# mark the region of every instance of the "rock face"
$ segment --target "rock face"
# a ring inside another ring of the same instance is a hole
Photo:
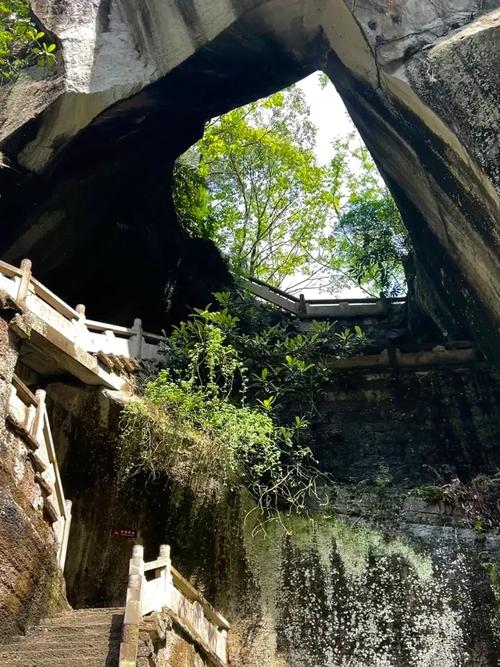
[[[149,311],[155,324],[162,319],[164,285],[170,280],[180,285],[179,300],[202,298],[202,277],[214,273],[214,286],[224,275],[218,255],[193,249],[176,223],[168,187],[174,159],[200,136],[205,119],[280,88],[319,68],[327,72],[337,87],[398,202],[413,239],[417,255],[417,293],[420,303],[452,337],[472,331],[488,355],[499,360],[500,289],[499,118],[500,2],[496,0],[268,0],[214,0],[209,3],[159,0],[139,4],[128,0],[62,2],[34,0],[33,7],[42,24],[54,34],[59,44],[59,67],[45,82],[36,72],[26,72],[16,84],[0,91],[0,145],[8,168],[0,170],[2,233],[0,253],[11,261],[30,255],[43,275],[65,298],[87,302],[96,318],[102,315],[106,304],[114,303],[116,317],[133,317]]]
[[[0,570],[0,645],[6,637],[24,630],[29,625],[37,622],[43,616],[66,608],[64,581],[57,562],[57,548],[54,534],[43,512],[43,499],[40,487],[36,480],[35,471],[28,456],[29,448],[20,434],[6,423],[7,408],[12,376],[17,359],[17,347],[8,328],[9,310],[5,309],[0,318],[0,529],[0,559],[2,563]]]
[[[321,501],[308,517],[285,517],[260,528],[248,498],[233,496],[223,504],[193,497],[189,489],[175,488],[164,480],[128,482],[121,490],[116,484],[119,443],[115,440],[120,406],[108,402],[102,392],[59,383],[48,386],[51,420],[65,491],[73,501],[73,520],[65,572],[69,600],[75,607],[122,604],[131,541],[113,534],[115,529],[137,529],[137,540],[145,545],[147,559],[155,557],[160,543],[170,543],[175,564],[231,622],[231,664],[237,667],[339,667],[343,665],[439,667],[494,667],[500,658],[500,639],[498,635],[500,542],[497,532],[484,530],[459,506],[440,504],[422,491],[438,491],[438,472],[447,480],[458,474],[464,483],[481,473],[493,476],[498,468],[498,385],[495,373],[478,362],[467,365],[372,372],[340,373],[321,406],[321,421],[315,425],[315,452],[322,470],[331,472],[339,486],[321,493]],[[183,652],[178,664],[191,664]]]

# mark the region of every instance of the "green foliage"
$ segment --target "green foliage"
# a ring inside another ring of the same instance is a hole
[[[432,485],[422,485],[412,490],[413,495],[423,499],[426,502],[430,504],[436,504],[440,503],[443,499],[443,490],[440,486]]]
[[[405,290],[404,263],[409,251],[409,239],[398,210],[393,199],[386,190],[375,195],[364,193],[354,195],[340,219],[338,227],[337,256],[344,264],[357,283],[370,285],[377,291],[393,296],[403,294]]]
[[[329,219],[334,212],[336,194],[329,189],[328,168],[318,165],[314,151],[316,130],[309,120],[309,111],[300,88],[293,87],[261,101],[233,111],[208,124],[203,138],[182,158],[174,187],[174,193],[181,219],[188,222],[187,227],[196,235],[207,236],[207,219],[210,237],[228,257],[232,268],[237,274],[246,273],[280,285],[285,278],[301,271],[309,274],[314,271],[314,254],[320,237],[325,235]],[[198,184],[194,188],[182,178],[189,168],[196,171]],[[185,200],[202,201],[203,205],[187,206]],[[187,184],[190,194],[179,195]],[[208,197],[200,194],[203,183]]]
[[[32,65],[47,66],[55,65],[56,60],[56,45],[49,40],[44,32],[39,30],[31,14],[29,2],[25,0],[0,0],[0,83],[5,83],[14,80],[21,69]]]
[[[310,121],[310,112],[300,88],[294,87],[216,118],[207,125],[204,137],[178,161],[174,174],[173,195],[179,218],[191,235],[213,240],[226,256],[235,274],[249,274],[278,286],[295,275],[303,288],[310,285],[335,291],[354,283],[373,296],[382,291],[392,294],[405,292],[403,264],[408,250],[408,238],[395,203],[384,185],[369,153],[358,141],[353,133],[333,142],[331,161],[325,165],[318,164],[315,150],[317,129]]]
[[[266,513],[284,506],[298,510],[304,509],[308,495],[314,491],[318,475],[309,445],[309,422],[314,414],[315,404],[331,374],[323,360],[332,354],[349,354],[367,341],[360,330],[337,337],[330,326],[316,323],[311,334],[298,333],[291,322],[237,294],[222,293],[217,295],[219,309],[196,310],[188,320],[175,328],[164,344],[165,366],[147,385],[143,396],[125,407],[122,429],[122,469],[125,477],[144,472],[154,477],[166,475],[190,487],[198,494],[216,485],[231,488],[244,484]]]

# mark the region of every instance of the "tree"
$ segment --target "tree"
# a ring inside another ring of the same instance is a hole
[[[409,239],[394,200],[386,189],[376,196],[361,195],[353,197],[339,221],[336,248],[336,260],[344,265],[359,285],[369,285],[378,292],[383,292],[391,296],[401,295],[406,292],[404,264],[409,252]]]
[[[209,123],[202,140],[188,152],[178,167],[174,196],[180,216],[186,226],[200,235],[210,236],[228,257],[232,268],[237,273],[247,273],[278,285],[287,277],[300,272],[310,275],[314,273],[314,256],[318,243],[327,231],[328,221],[335,213],[335,195],[329,187],[328,168],[318,165],[314,152],[316,130],[309,120],[309,111],[300,88],[292,87],[267,99],[233,111]],[[182,194],[187,177],[196,184],[188,198]],[[204,180],[208,200],[203,193]]]
[[[404,266],[410,250],[410,240],[398,209],[390,193],[385,186],[365,146],[352,147],[353,137],[348,137],[337,143],[336,155],[332,163],[336,163],[337,172],[341,174],[344,181],[343,188],[347,192],[337,213],[338,218],[332,235],[326,244],[332,270],[341,270],[348,273],[356,284],[378,294],[382,292],[392,296],[405,294],[406,286]]]
[[[356,284],[373,297],[380,292],[399,293],[405,290],[403,264],[408,248],[408,239],[398,211],[367,150],[352,133],[335,141],[332,147],[332,159],[328,165],[318,164],[315,151],[317,128],[310,122],[310,112],[300,88],[293,86],[268,98],[235,110],[208,123],[203,138],[178,161],[174,174],[174,200],[180,220],[191,234],[212,240],[227,257],[235,274],[249,274],[278,286],[287,281],[287,289],[314,287],[337,292],[348,285]]]

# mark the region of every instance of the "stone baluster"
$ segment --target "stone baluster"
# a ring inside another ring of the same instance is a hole
[[[37,404],[35,417],[33,421],[32,429],[31,434],[38,444],[40,445],[41,439],[41,430],[43,427],[43,421],[45,410],[46,394],[45,390],[39,389],[36,392]]]
[[[160,559],[165,559],[166,561],[165,565],[162,569],[161,573],[163,598],[162,607],[170,607],[171,603],[173,584],[171,569],[170,546],[166,545],[160,545],[159,556]]]
[[[143,335],[143,331],[142,320],[139,318],[135,318],[132,329],[134,331],[134,335],[132,336],[130,348],[130,356],[134,357],[139,361],[142,357]]]
[[[115,350],[115,336],[112,330],[106,330],[104,333],[105,338],[104,349],[105,347],[104,352],[107,354],[114,354]]]
[[[307,316],[307,302],[306,302],[304,294],[300,294],[299,296],[299,300],[298,311],[299,316]]]
[[[130,667],[136,665],[137,657],[139,634],[139,629],[142,618],[142,602],[144,575],[144,548],[140,545],[135,545],[129,567],[129,572],[127,596],[120,649],[119,662],[119,667]]]
[[[32,275],[32,262],[28,259],[23,259],[20,266],[22,273],[19,287],[17,297],[17,301],[22,304],[24,304],[28,293]]]
[[[85,348],[85,344],[88,331],[86,325],[86,306],[83,304],[78,304],[75,309],[78,315],[78,318],[75,322],[75,343]]]

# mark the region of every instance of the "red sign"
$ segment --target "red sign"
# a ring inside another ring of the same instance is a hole
[[[137,538],[137,530],[135,529],[113,529],[112,531],[112,535],[127,538]]]

